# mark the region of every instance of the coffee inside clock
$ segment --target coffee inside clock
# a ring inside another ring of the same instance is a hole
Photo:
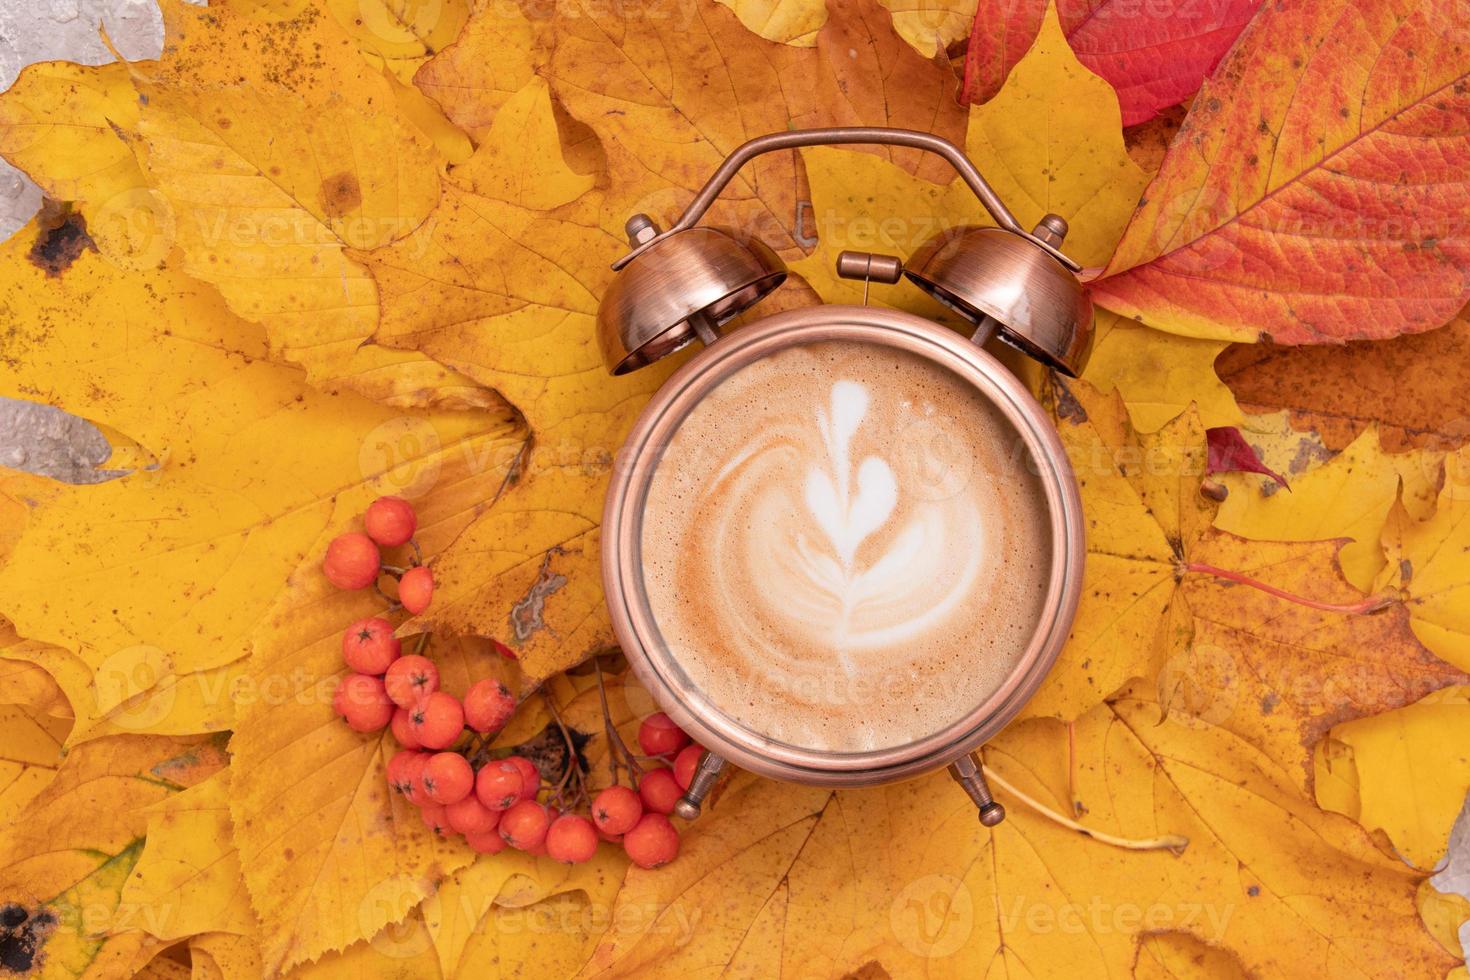
[[[732,718],[759,734],[809,750],[860,751],[904,745],[942,729],[972,710],[1008,678],[1026,651],[1047,596],[1052,545],[1044,492],[1021,436],[980,391],[955,373],[919,355],[876,344],[835,341],[787,348],[739,370],[707,394],[681,423],[654,472],[643,514],[640,549],[648,602],[663,639],[691,681]]]

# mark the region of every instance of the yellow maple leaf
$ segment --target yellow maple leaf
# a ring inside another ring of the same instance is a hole
[[[1100,308],[1095,310],[1093,346],[1082,377],[1103,392],[1117,390],[1123,399],[1134,427],[1142,433],[1154,432],[1194,404],[1205,427],[1239,426],[1246,420],[1231,391],[1215,372],[1214,362],[1227,343],[1187,338],[1142,327]]]
[[[158,944],[143,932],[133,910],[121,902],[121,893],[141,853],[146,825],[145,808],[219,771],[228,762],[218,738],[184,740],[120,737],[95,740],[71,751],[50,784],[26,806],[0,839],[0,895],[27,913],[24,921],[15,927],[21,959],[7,962],[7,968],[28,969],[33,962],[44,966],[42,976],[101,976],[132,975],[151,958]]]
[[[391,405],[494,408],[495,397],[414,352],[389,351],[363,343],[376,325],[375,293],[365,273],[340,255],[346,245],[371,245],[404,234],[424,215],[437,193],[438,152],[411,120],[424,117],[425,100],[366,64],[336,22],[307,3],[279,12],[248,0],[232,0],[204,10],[178,1],[165,4],[167,39],[163,61],[97,67],[39,66],[0,100],[0,151],[61,200],[75,201],[99,250],[123,269],[151,270],[180,247],[189,271],[220,286],[234,310],[269,325],[273,345],[299,358],[320,385],[352,388]],[[353,146],[382,145],[387,138],[394,150],[357,157]],[[244,46],[257,55],[240,63],[231,54]],[[232,120],[243,128],[228,134]]]
[[[1014,726],[986,747],[986,764],[1031,797],[1068,811],[1080,800],[1083,825],[1128,837],[1181,834],[1190,839],[1183,855],[1116,849],[1062,828],[1001,792],[1009,817],[993,833],[977,825],[972,804],[942,775],[880,789],[835,792],[742,779],[687,834],[679,861],[656,872],[631,871],[588,971],[611,975],[670,976],[713,966],[739,974],[773,976],[792,971],[835,976],[871,965],[889,975],[986,976],[1002,970],[1047,975],[1128,973],[1141,934],[1182,932],[1218,951],[1213,962],[1239,962],[1245,975],[1371,974],[1387,956],[1410,972],[1438,973],[1452,961],[1421,929],[1414,899],[1417,876],[1379,852],[1359,828],[1303,799],[1281,770],[1236,736],[1215,727],[1167,721],[1149,697],[1131,694],[1084,715],[1075,728],[1073,788],[1067,788],[1068,732],[1052,721]],[[683,943],[679,923],[697,923],[697,941]]]
[[[1403,708],[1336,726],[1315,748],[1316,800],[1326,809],[1345,814],[1371,830],[1382,829],[1407,863],[1429,871],[1443,858],[1452,826],[1470,790],[1470,757],[1464,749],[1470,742],[1470,688],[1456,687],[1439,690]]]
[[[647,212],[665,220],[683,207],[728,153],[750,137],[800,126],[851,124],[906,126],[928,129],[958,141],[965,125],[963,112],[953,100],[953,75],[899,43],[887,16],[870,0],[833,0],[844,16],[829,23],[831,54],[753,39],[729,10],[709,0],[676,8],[626,7],[614,11],[595,3],[567,2],[545,30],[556,39],[542,72],[570,113],[597,134],[606,153],[609,178],[608,206],[615,228],[632,212]],[[784,256],[798,257],[811,243],[798,225],[801,176],[791,154],[774,154],[757,159],[743,169],[711,211],[711,220],[759,236]],[[910,150],[872,149],[914,173],[942,174],[943,164]]]
[[[12,821],[53,779],[63,759],[62,746],[72,725],[69,705],[60,689],[45,671],[26,661],[9,659],[8,655],[15,646],[24,643],[7,628],[0,632],[0,707],[0,778],[0,824]]]
[[[413,77],[414,86],[439,103],[448,118],[478,142],[482,141],[500,107],[533,80],[546,55],[541,36],[543,25],[526,16],[516,5],[492,5],[473,14],[455,41],[420,67]]]
[[[194,975],[202,980],[253,980],[261,975],[260,959],[257,948],[251,940],[245,937],[227,933],[205,933],[191,938],[188,945]]]
[[[1088,550],[1081,605],[1056,667],[1026,709],[1027,714],[1070,718],[1086,711],[1135,676],[1153,680],[1165,709],[1200,717],[1253,743],[1306,784],[1309,746],[1335,722],[1398,707],[1465,676],[1420,646],[1409,628],[1409,611],[1397,603],[1370,615],[1350,612],[1380,606],[1344,581],[1336,561],[1337,541],[1250,541],[1211,527],[1215,505],[1199,493],[1205,450],[1203,428],[1192,410],[1152,434],[1140,434],[1129,425],[1119,397],[1102,397],[1086,384],[1053,378],[1042,398],[1053,413],[1081,490]],[[1296,600],[1269,593],[1269,588],[1296,594]]]
[[[1289,491],[1247,474],[1226,475],[1220,478],[1229,491],[1215,518],[1215,527],[1253,540],[1308,541],[1337,537],[1347,539],[1338,557],[1346,578],[1362,591],[1371,590],[1385,563],[1380,542],[1391,508],[1402,492],[1408,497],[1432,500],[1441,468],[1439,453],[1417,452],[1390,455],[1382,451],[1376,427],[1371,426],[1340,453],[1315,466],[1307,448],[1313,445],[1311,438],[1288,428],[1263,435],[1252,433],[1249,440],[1263,446],[1263,458],[1288,458],[1294,463],[1285,471],[1291,483]],[[1279,449],[1270,445],[1280,437],[1285,444]]]
[[[48,402],[128,432],[150,451],[154,464],[125,478],[94,486],[61,488],[31,508],[26,529],[1,573],[4,611],[26,637],[60,647],[86,664],[81,676],[67,661],[44,663],[67,691],[80,718],[103,720],[72,733],[73,740],[113,730],[191,732],[228,729],[233,716],[232,692],[255,630],[287,575],[305,556],[336,507],[394,490],[413,497],[442,493],[435,541],[448,541],[500,484],[517,445],[507,421],[492,415],[396,412],[348,395],[330,396],[307,387],[299,372],[267,362],[260,329],[231,315],[213,291],[176,272],[123,273],[92,253],[82,254],[58,280],[24,261],[27,232],[3,247],[4,298],[13,312],[12,359],[0,363],[0,391]],[[294,437],[282,441],[274,425],[290,423]],[[449,472],[463,473],[452,487],[435,482]]]
[[[387,731],[364,736],[339,723],[330,704],[335,678],[343,672],[340,631],[346,624],[376,611],[379,604],[362,595],[337,591],[327,583],[313,559],[298,569],[257,638],[246,676],[261,695],[242,707],[231,743],[233,765],[231,804],[235,841],[259,925],[264,968],[273,975],[371,937],[429,895],[440,877],[472,862],[474,854],[462,840],[438,839],[407,800],[390,790],[384,768],[396,745]]]
[[[942,54],[951,43],[968,36],[974,15],[974,3],[970,0],[879,0],[892,16],[894,28],[903,39],[927,58]],[[842,9],[832,11],[825,0],[718,0],[734,11],[745,26],[766,39],[798,46],[816,45],[819,31],[829,18],[841,19]]]
[[[1470,457],[1470,449],[1463,449],[1445,458],[1444,482],[1432,515],[1416,520],[1401,500],[1390,513],[1383,535],[1386,562],[1378,583],[1379,587],[1396,588],[1403,597],[1415,634],[1431,651],[1462,668],[1470,670],[1470,555]]]
[[[120,902],[137,911],[137,927],[162,940],[177,939],[214,931],[253,936],[256,926],[232,837],[228,803],[231,771],[227,768],[200,783],[157,802],[145,810],[148,822],[144,848],[122,891]]]
[[[0,154],[15,166],[32,174],[48,196],[58,200],[96,205],[98,214],[112,201],[114,211],[131,192],[147,186],[130,149],[116,133],[136,127],[139,107],[125,64],[117,63],[96,67],[49,61],[28,66],[0,100]]]

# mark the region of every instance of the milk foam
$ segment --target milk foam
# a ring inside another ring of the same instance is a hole
[[[972,709],[1006,677],[1028,644],[1045,592],[1049,543],[1045,519],[1031,502],[1043,499],[1014,433],[995,409],[960,378],[916,356],[867,344],[827,343],[782,351],[730,377],[696,406],[667,447],[646,501],[642,547],[650,606],[665,640],[694,683],[736,719],[773,738],[814,749],[859,750],[902,744],[931,733]]]

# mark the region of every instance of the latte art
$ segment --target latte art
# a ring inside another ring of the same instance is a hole
[[[671,441],[653,478],[644,512],[643,557],[650,606],[664,639],[691,679],[719,706],[761,734],[808,748],[855,750],[900,745],[938,730],[974,707],[1005,678],[1025,650],[1045,595],[1048,539],[1039,487],[1015,452],[1018,439],[996,410],[963,380],[917,356],[870,345],[828,343],[784,350],[731,376],[696,406]]]

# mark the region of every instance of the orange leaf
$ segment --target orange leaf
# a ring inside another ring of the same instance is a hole
[[[1286,344],[1338,342],[1429,330],[1449,320],[1470,296],[1464,270],[1470,256],[1464,225],[1470,194],[1463,175],[1470,160],[1470,92],[1465,83],[1469,62],[1451,0],[1425,0],[1400,14],[1386,5],[1294,0],[1263,9],[1201,93],[1106,272],[1091,288],[1099,303],[1161,329],[1192,336],[1271,339]]]
[[[1455,449],[1470,439],[1470,391],[1461,372],[1446,369],[1449,365],[1470,363],[1470,316],[1463,310],[1450,324],[1427,333],[1374,342],[1358,342],[1339,347],[1284,348],[1257,345],[1229,347],[1221,356],[1215,367],[1248,412],[1259,413],[1288,409],[1295,429],[1318,432],[1330,450],[1344,449],[1376,420],[1384,449],[1397,453],[1412,448]]]

